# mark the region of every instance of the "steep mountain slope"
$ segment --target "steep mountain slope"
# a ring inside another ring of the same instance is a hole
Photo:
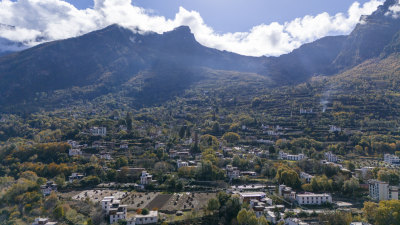
[[[389,10],[398,1],[389,0],[370,16],[364,18],[351,34],[347,36],[326,37],[312,43],[306,44],[288,54],[277,57],[249,57],[205,47],[198,43],[188,27],[179,27],[172,31],[161,34],[136,32],[116,24],[80,37],[46,43],[20,52],[0,57],[0,109],[16,104],[35,105],[55,104],[69,100],[89,100],[110,94],[117,94],[133,98],[139,105],[163,102],[178,95],[202,81],[216,79],[208,73],[224,73],[224,79],[229,81],[227,74],[243,74],[243,78],[239,79],[235,75],[235,82],[241,82],[251,73],[263,76],[262,82],[269,87],[273,85],[279,86],[296,84],[307,81],[315,75],[333,75],[350,69],[370,59],[387,57],[400,51],[400,19],[391,15]]]
[[[20,51],[27,48],[24,44],[15,42],[9,40],[4,38],[0,38],[0,57],[5,55],[10,54],[14,52]]]
[[[289,82],[292,84],[305,81],[314,75],[323,74],[332,74],[336,72],[330,65],[339,53],[347,37],[345,36],[336,36],[332,37],[326,37],[312,43],[306,44],[288,54],[283,55],[279,57],[266,58],[266,67],[269,75],[275,80],[279,80],[285,83]]]
[[[392,41],[395,35],[400,29],[400,19],[391,15],[390,8],[399,1],[395,0],[388,0],[381,6],[370,16],[362,18],[362,20],[347,38],[341,51],[333,63],[333,67],[338,71],[350,68],[359,64],[366,60],[379,56],[387,45]]]
[[[45,92],[77,86],[97,85],[102,84],[110,87],[114,87],[128,80],[142,70],[150,70],[160,63],[181,65],[183,68],[206,67],[214,69],[219,69],[254,72],[259,71],[260,59],[251,57],[247,57],[204,47],[197,43],[187,27],[181,27],[161,35],[152,33],[142,35],[116,25],[113,25],[102,30],[90,33],[81,37],[47,43],[12,55],[0,58],[0,89],[3,94],[0,98],[0,102],[18,102],[29,99],[38,92]]]

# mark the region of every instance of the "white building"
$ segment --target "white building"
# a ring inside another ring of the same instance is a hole
[[[282,151],[280,151],[279,154],[279,159],[284,160],[299,161],[306,158],[307,157],[303,154],[293,155],[286,153]]]
[[[333,125],[330,125],[329,133],[330,132],[331,133],[336,132],[340,132],[343,130],[341,128]]]
[[[158,143],[156,144],[155,145],[155,149],[164,148],[167,146],[163,143]]]
[[[266,194],[263,192],[242,192],[244,193],[239,193],[239,196],[240,200],[242,203],[245,202],[249,203],[252,200],[256,200],[260,201],[262,199],[266,198]]]
[[[304,222],[297,218],[292,218],[288,217],[290,218],[286,218],[285,223],[285,225],[309,225],[309,224]]]
[[[101,154],[100,157],[100,159],[111,160],[112,160],[112,156],[109,154]]]
[[[71,140],[69,140],[66,142],[74,148],[78,147],[79,145],[77,141]]]
[[[42,218],[38,217],[40,218],[36,218],[34,222],[33,221],[32,225],[55,225],[58,223],[56,222],[50,222],[48,218]]]
[[[127,217],[127,207],[126,205],[122,205],[120,204],[120,200],[118,200],[113,196],[108,196],[103,199],[101,203],[103,212],[106,216],[110,216],[109,217],[110,224],[112,224],[119,221],[120,220],[125,220]]]
[[[150,224],[157,223],[158,221],[158,211],[149,211],[149,214],[145,215],[135,215],[136,223],[137,225],[146,224]]]
[[[296,199],[299,205],[320,205],[326,203],[332,203],[332,199],[331,195],[326,193],[322,194],[309,193],[305,193],[303,194],[298,194],[296,197]]]
[[[395,165],[400,165],[400,158],[398,156],[389,154],[385,154],[384,157],[384,161],[387,163]]]
[[[231,166],[233,165],[227,165],[226,168],[227,177],[230,179],[236,179],[240,177],[240,170],[236,167]]]
[[[106,127],[93,127],[90,129],[90,133],[94,136],[106,136],[107,132],[107,131]]]
[[[77,156],[82,155],[82,151],[79,149],[69,149],[69,156]]]
[[[329,162],[337,163],[336,162],[338,161],[338,157],[336,155],[329,151],[330,152],[326,152],[325,155],[325,159]]]
[[[280,212],[278,216],[275,212],[269,211],[266,212],[266,217],[267,221],[272,222],[270,223],[276,224],[281,221],[283,221],[284,214]]]
[[[121,143],[120,145],[120,149],[128,149],[129,147],[130,146],[126,143]]]
[[[57,185],[52,181],[48,181],[45,185],[41,185],[40,188],[43,195],[45,196],[49,195],[53,192],[57,192]]]
[[[143,185],[147,185],[151,183],[152,181],[152,174],[151,176],[148,172],[147,174],[147,171],[142,171],[141,178],[140,176],[142,186]]]
[[[189,165],[189,163],[185,161],[178,160],[177,163],[177,167],[178,169],[182,167],[188,167]]]
[[[69,183],[71,183],[76,180],[80,180],[85,177],[84,176],[84,175],[77,173],[72,173],[70,177],[69,175]]]
[[[309,174],[304,172],[300,172],[300,178],[303,179],[308,183],[310,183],[312,178],[315,177]]]
[[[289,187],[285,186],[287,185],[279,185],[278,191],[279,195],[285,198],[286,199],[295,200],[296,198],[296,192],[291,189],[293,188]]]
[[[127,220],[127,225],[136,225],[136,217],[132,217]]]
[[[369,180],[369,194],[371,198],[372,199],[376,201],[389,200],[398,200],[398,194],[399,188],[396,186],[389,186],[389,183],[376,180]]]
[[[308,109],[300,108],[300,114],[312,114],[313,113],[313,109]]]

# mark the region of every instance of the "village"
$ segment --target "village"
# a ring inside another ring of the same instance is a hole
[[[293,131],[279,126],[261,126],[255,135],[263,134],[262,138],[252,138],[251,133],[255,131],[243,125],[241,136],[248,144],[238,144],[237,140],[218,139],[210,135],[201,136],[195,131],[192,135],[187,127],[182,140],[173,146],[165,143],[162,132],[158,131],[151,133],[151,141],[143,144],[126,140],[105,140],[110,136],[106,127],[92,127],[83,133],[97,140],[90,142],[76,140],[68,140],[68,156],[74,160],[84,159],[98,162],[104,171],[111,170],[107,166],[123,159],[126,161],[116,171],[116,182],[99,182],[87,189],[83,184],[88,175],[83,172],[73,172],[66,180],[66,184],[60,191],[54,181],[49,181],[40,187],[43,195],[48,196],[54,193],[74,201],[89,201],[101,205],[102,219],[110,224],[124,223],[130,225],[141,224],[174,223],[204,216],[215,210],[210,202],[222,193],[238,198],[241,206],[253,211],[258,219],[263,217],[271,224],[303,225],[310,224],[319,224],[318,215],[337,210],[357,214],[361,213],[362,203],[366,201],[398,200],[399,185],[376,179],[377,170],[398,168],[400,160],[397,155],[385,154],[383,158],[369,159],[357,165],[349,164],[345,157],[337,155],[330,151],[325,151],[321,155],[310,157],[310,152],[293,152],[278,146],[287,141],[277,138]],[[158,163],[149,166],[139,163],[140,159],[132,155],[132,150],[142,148],[150,149],[161,156],[147,156],[159,158]],[[329,172],[343,178],[345,191],[336,191],[328,177],[334,177]],[[270,165],[279,165],[275,171],[271,167],[270,171],[254,166],[255,160],[268,161]],[[204,144],[215,151],[205,153],[195,149]],[[162,165],[163,176],[168,175],[171,181],[165,180],[161,183],[160,172],[156,165]],[[46,219],[39,218],[32,224],[57,224]],[[341,127],[330,126],[327,133],[342,132]],[[352,221],[352,225],[368,224],[360,221]],[[117,130],[127,131],[128,127],[120,125]],[[205,159],[212,161],[212,165],[205,165]],[[362,196],[362,200],[350,196],[352,195]],[[311,168],[306,164],[315,165],[320,168]],[[253,166],[242,166],[243,162]],[[301,113],[313,113],[302,110]],[[129,156],[131,163],[126,162]],[[327,171],[318,172],[321,168]],[[300,169],[291,170],[295,166]]]

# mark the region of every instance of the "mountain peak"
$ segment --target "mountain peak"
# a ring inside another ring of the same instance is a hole
[[[192,34],[191,30],[189,26],[180,26],[175,28],[170,32],[173,32],[185,34]]]
[[[377,10],[369,16],[367,16],[367,21],[368,19],[371,20],[382,19],[386,20],[392,18],[390,15],[392,14],[392,7],[398,4],[399,4],[399,0],[386,0],[383,5],[379,6]]]
[[[176,28],[171,31],[165,32],[164,35],[172,36],[177,37],[183,38],[185,39],[189,38],[195,40],[195,38],[189,26],[181,26]]]

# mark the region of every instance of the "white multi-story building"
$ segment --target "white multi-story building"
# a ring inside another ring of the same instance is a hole
[[[296,199],[299,205],[320,205],[326,203],[332,203],[332,199],[331,195],[326,193],[322,194],[309,193],[305,193],[303,194],[298,194],[296,197]]]
[[[398,156],[389,154],[385,154],[384,157],[384,161],[387,163],[395,165],[400,165],[400,158]]]
[[[36,218],[34,222],[33,221],[32,225],[55,225],[58,223],[56,222],[50,222],[48,218],[42,218],[38,217],[40,218]]]
[[[127,225],[136,225],[136,217],[130,217],[132,218],[128,218],[127,221]]]
[[[158,143],[156,144],[155,145],[155,149],[164,148],[165,148],[166,145],[163,143]]]
[[[120,200],[118,200],[113,196],[108,196],[103,199],[101,203],[103,212],[106,216],[110,216],[109,217],[110,224],[112,224],[119,221],[120,220],[125,220],[127,217],[127,206],[125,205],[121,205],[121,204]]]
[[[45,185],[41,185],[40,188],[43,195],[45,196],[49,195],[53,192],[57,192],[57,185],[52,181],[48,181]]]
[[[188,167],[189,165],[189,163],[185,161],[178,160],[177,163],[177,167],[178,169],[182,167]]]
[[[149,214],[145,215],[137,215],[135,216],[136,222],[137,225],[146,224],[154,224],[158,222],[158,211],[149,211]]]
[[[120,145],[120,149],[128,149],[129,147],[128,143],[121,143]]]
[[[78,147],[79,145],[77,141],[71,140],[69,140],[66,142],[74,148]]]
[[[286,218],[285,223],[285,225],[309,225],[309,223],[304,222],[297,218],[292,218],[288,217],[290,218]]]
[[[100,159],[111,160],[112,160],[112,156],[110,154],[106,153],[107,154],[101,154],[99,155]]]
[[[267,221],[271,222],[272,224],[276,224],[280,222],[281,221],[283,221],[284,215],[284,214],[279,212],[279,216],[274,212],[270,211],[266,211],[266,217]]]
[[[372,199],[376,201],[389,200],[397,200],[399,199],[398,195],[399,187],[395,186],[389,186],[389,183],[376,180],[369,180],[369,194],[371,198]]]
[[[82,153],[81,149],[69,149],[69,156],[77,156],[82,155]]]
[[[330,125],[329,133],[330,132],[331,133],[336,132],[340,132],[343,130],[341,128],[333,125]]]
[[[240,177],[240,170],[236,167],[231,166],[233,165],[227,165],[226,168],[227,177],[230,179],[236,179]]]
[[[337,163],[336,162],[338,161],[338,157],[336,155],[329,151],[330,152],[326,152],[325,155],[325,159],[329,162]]]
[[[309,174],[304,172],[300,172],[300,178],[303,179],[308,183],[310,183],[312,178],[315,177]]]
[[[307,109],[301,108],[300,110],[300,114],[312,114],[313,113],[313,109]]]
[[[293,188],[289,187],[285,186],[287,185],[279,185],[279,190],[278,188],[279,194],[279,195],[285,198],[286,199],[295,200],[296,198],[296,192],[291,189]]]
[[[303,154],[293,155],[286,153],[282,151],[280,151],[279,154],[279,159],[285,160],[298,161],[299,161],[306,158],[307,157]]]
[[[239,195],[240,200],[242,203],[245,202],[250,203],[251,200],[260,200],[265,198],[266,197],[266,193],[262,192],[241,192],[243,193],[238,193]]]
[[[105,136],[107,135],[107,131],[106,127],[93,127],[90,129],[90,133],[94,136]]]
[[[147,174],[147,171],[142,171],[141,178],[140,176],[142,186],[143,185],[147,185],[151,183],[152,181],[152,174],[151,176],[148,172]]]
[[[85,177],[84,176],[84,175],[77,173],[72,173],[70,177],[69,175],[69,183],[71,183],[76,180],[80,180]]]

